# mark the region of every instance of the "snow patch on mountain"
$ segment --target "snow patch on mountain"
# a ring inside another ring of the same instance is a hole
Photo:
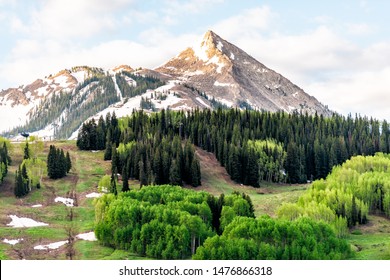
[[[87,76],[87,72],[84,70],[80,70],[82,71],[73,72],[71,75],[76,79],[78,83],[80,83],[84,82],[84,81]]]
[[[201,103],[204,107],[208,108],[212,108],[210,106],[205,103],[202,99],[203,98],[197,97],[196,100]]]
[[[223,43],[222,45],[221,41],[218,41],[217,45],[217,49],[221,51],[222,53]]]
[[[214,86],[227,87],[232,86],[232,84],[230,83],[223,83],[216,81],[214,82]]]
[[[205,64],[208,65],[212,63],[216,65],[217,67],[216,71],[218,72],[216,73],[222,73],[222,70],[224,66],[225,68],[225,64],[220,62],[219,56],[215,55]]]

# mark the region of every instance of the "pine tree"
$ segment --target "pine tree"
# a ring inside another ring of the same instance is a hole
[[[148,181],[147,175],[145,171],[144,163],[141,159],[139,162],[139,176],[140,186],[142,189],[142,186],[147,185],[147,181]]]
[[[191,185],[194,187],[197,187],[201,185],[201,178],[200,165],[198,159],[195,157],[194,157],[191,165],[192,177],[191,175],[192,179]]]
[[[177,161],[178,160],[173,160],[170,168],[169,175],[169,180],[171,185],[176,185],[181,186],[182,184],[181,176],[180,171],[180,167]]]
[[[104,155],[104,160],[111,160],[112,156],[112,143],[109,141],[106,142],[106,147]],[[108,140],[108,137],[107,138]]]
[[[63,149],[58,149],[59,154],[58,157],[58,178],[62,178],[62,177],[66,176],[67,172],[67,162]]]
[[[27,195],[30,191],[30,187],[29,180],[26,167],[25,164],[22,163],[21,174],[20,174],[22,178],[23,184],[23,195]]]
[[[30,151],[28,142],[26,140],[26,144],[24,148],[24,157],[22,158],[26,159],[29,159],[30,157]]]
[[[49,152],[47,160],[47,164],[48,174],[49,178],[53,178],[55,177],[54,172],[54,167],[56,159],[55,157],[55,153],[54,146],[52,145],[50,145],[49,150]]]
[[[116,197],[118,193],[117,192],[117,188],[115,175],[113,174],[111,175],[110,188],[110,192],[114,194]]]
[[[122,173],[122,179],[123,183],[122,188],[122,192],[125,192],[130,190],[129,185],[128,177],[126,167],[124,167]]]
[[[47,169],[49,178],[54,179],[62,178],[63,177],[67,174],[71,167],[71,163],[69,154],[67,151],[67,156],[65,156],[63,149],[57,149],[54,145],[50,145],[49,151],[47,159]]]
[[[288,175],[288,181],[291,183],[300,183],[300,179],[301,175],[299,165],[300,167],[299,153],[298,148],[294,142],[290,142],[287,147],[287,155],[285,167],[286,168],[286,172]]]
[[[111,158],[112,158],[111,171],[113,174],[117,174],[120,167],[118,166],[119,164],[119,160],[116,147],[114,142],[112,147]]]
[[[66,159],[67,173],[69,173],[72,167],[72,165],[70,155],[68,151],[67,151],[66,155]]]
[[[254,149],[250,149],[248,154],[248,158],[247,169],[246,184],[256,187],[258,187],[260,186],[259,173],[259,167],[258,158]]]

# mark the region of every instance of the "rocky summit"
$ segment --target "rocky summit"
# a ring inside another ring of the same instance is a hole
[[[312,114],[316,113],[324,115],[330,115],[331,111],[317,100],[306,93],[300,88],[278,73],[270,69],[255,59],[239,48],[220,37],[212,31],[208,31],[204,36],[202,41],[198,44],[185,50],[162,66],[155,70],[177,79],[185,81],[189,85],[224,103],[229,106],[244,107],[249,107],[255,109],[261,109],[269,111],[276,111],[283,110],[290,113],[295,111]]]

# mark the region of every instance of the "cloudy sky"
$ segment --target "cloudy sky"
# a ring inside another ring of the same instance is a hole
[[[133,67],[157,67],[185,48],[198,42],[206,31],[210,29],[247,52],[270,68],[280,73],[331,108],[343,114],[354,113],[390,120],[390,22],[388,14],[390,10],[390,1],[382,0],[305,1],[301,0],[291,1],[284,0],[268,1],[191,0],[187,1],[175,0],[145,1],[139,0],[81,0],[77,1],[59,0],[0,0],[0,90],[25,84],[63,69],[78,65],[85,65],[109,68],[121,64],[127,64]]]

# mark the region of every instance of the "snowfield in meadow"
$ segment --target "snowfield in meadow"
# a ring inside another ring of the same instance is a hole
[[[9,217],[13,220],[8,224],[6,225],[16,228],[29,227],[48,226],[48,224],[42,222],[38,222],[32,219],[23,217],[19,217],[15,215],[9,215]]]

